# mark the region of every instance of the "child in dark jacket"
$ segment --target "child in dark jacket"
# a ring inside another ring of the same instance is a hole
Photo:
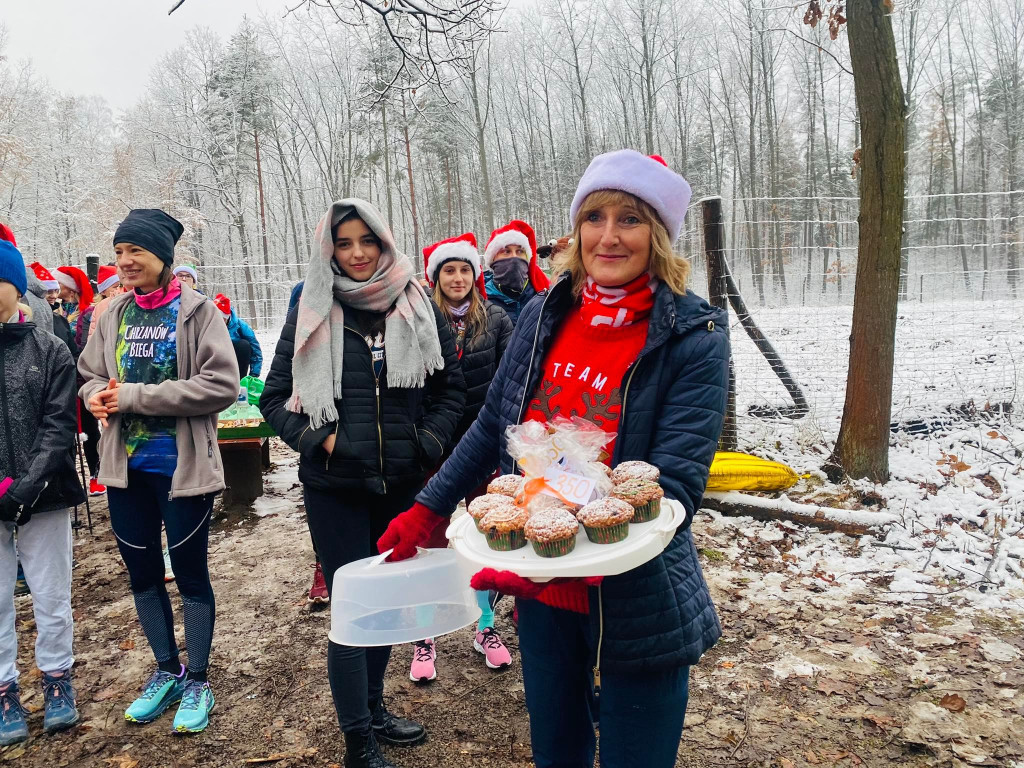
[[[72,355],[65,344],[33,323],[18,309],[18,300],[27,290],[26,272],[19,250],[9,242],[0,241],[0,416],[8,440],[0,446],[0,747],[28,739],[28,729],[19,696],[13,592],[19,556],[32,594],[37,633],[36,664],[43,673],[44,705],[44,730],[52,732],[72,727],[79,719],[71,676],[73,625],[71,603],[72,538],[69,508],[85,500],[74,469],[76,374]]]

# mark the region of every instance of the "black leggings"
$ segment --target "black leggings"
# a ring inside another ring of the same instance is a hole
[[[209,526],[215,494],[168,499],[172,478],[159,474],[129,470],[127,489],[108,487],[108,502],[111,524],[119,550],[127,568],[139,619],[158,663],[173,659],[179,654],[174,635],[174,617],[165,584],[161,539],[161,522],[166,527],[169,552],[178,590],[182,599],[189,673],[201,673],[207,670],[214,626],[215,602],[207,564]]]
[[[410,507],[421,487],[417,486],[395,490],[383,496],[361,491],[328,492],[304,487],[303,492],[308,524],[320,559],[329,593],[333,590],[334,571],[348,563],[377,554],[376,543],[393,518]],[[369,702],[379,699],[383,694],[384,678],[391,651],[391,646],[366,648],[344,646],[328,641],[328,675],[339,724],[343,732],[364,732],[369,729],[371,720]]]
[[[84,401],[80,401],[79,407],[81,430],[87,437],[83,447],[90,477],[94,478],[98,476],[99,466],[99,460],[98,445],[100,437],[98,422],[89,410]]]

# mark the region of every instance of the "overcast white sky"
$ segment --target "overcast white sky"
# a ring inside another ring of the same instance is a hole
[[[258,17],[262,9],[269,15],[284,14],[285,0],[188,0],[171,15],[166,14],[173,0],[0,0],[0,21],[8,30],[7,54],[14,61],[30,58],[36,71],[60,90],[81,95],[102,95],[116,110],[131,106],[145,90],[151,68],[163,54],[182,43],[187,30],[199,25],[209,27],[225,39],[231,35],[244,15]]]

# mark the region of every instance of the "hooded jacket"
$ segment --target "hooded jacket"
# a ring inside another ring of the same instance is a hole
[[[25,268],[28,289],[24,299],[26,303],[32,310],[32,319],[36,326],[47,332],[53,332],[53,312],[45,297],[46,292],[36,275],[30,267]]]
[[[30,322],[18,323],[0,323],[0,472],[0,477],[10,477],[15,481],[7,492],[17,501],[37,513],[81,504],[86,499],[75,470],[74,451],[77,422],[75,402],[76,379],[74,363],[70,351],[59,339]]]
[[[235,308],[232,306],[227,326],[231,341],[244,340],[250,344],[251,349],[250,368],[249,372],[239,372],[258,378],[261,374],[263,359],[261,348],[256,336],[248,323],[238,317]]]
[[[676,295],[662,283],[656,293],[645,345],[623,378],[621,415],[611,465],[630,460],[644,460],[661,469],[661,484],[667,496],[682,503],[687,518],[661,555],[624,574],[606,577],[599,588],[590,588],[590,616],[595,636],[602,635],[600,663],[616,671],[649,670],[694,664],[721,636],[721,628],[698,560],[689,525],[701,502],[724,419],[728,381],[729,346],[726,314],[694,294]],[[495,465],[505,474],[516,471],[515,461],[508,455],[506,428],[519,423],[540,379],[544,358],[574,302],[568,272],[542,297],[527,305],[491,385],[481,414],[416,500],[441,515],[451,514],[459,500],[483,481]]]
[[[216,492],[225,488],[223,467],[217,442],[217,419],[220,412],[234,403],[239,391],[239,378],[236,360],[222,315],[210,299],[182,285],[176,328],[176,349],[178,378],[157,384],[121,383],[118,396],[118,411],[144,415],[176,415],[177,466],[171,480],[171,497],[186,497]],[[116,351],[121,321],[128,303],[135,300],[134,291],[113,297],[108,309],[96,322],[96,329],[79,358],[79,370],[85,381],[79,392],[84,401],[105,388],[110,378],[118,378]],[[118,488],[126,488],[128,479],[128,456],[119,414],[112,414],[99,442],[101,483]]]

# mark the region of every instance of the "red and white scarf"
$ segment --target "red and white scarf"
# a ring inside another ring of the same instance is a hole
[[[604,287],[597,285],[591,277],[587,277],[587,282],[582,294],[581,314],[588,324],[595,327],[606,326],[614,328],[628,326],[647,319],[653,309],[655,293],[659,280],[649,273],[644,273],[625,285],[614,287]]]

